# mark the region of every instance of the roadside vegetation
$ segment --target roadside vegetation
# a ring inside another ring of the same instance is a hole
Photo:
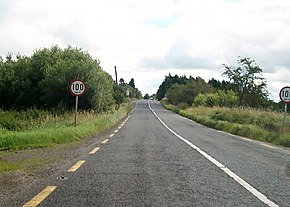
[[[14,150],[49,147],[59,144],[80,140],[84,138],[98,134],[117,124],[121,119],[125,117],[132,108],[132,104],[128,103],[122,105],[118,110],[112,110],[112,112],[95,114],[94,112],[88,112],[84,111],[79,113],[77,116],[77,127],[74,126],[74,113],[67,112],[59,115],[41,111],[31,110],[26,112],[4,111],[0,111],[0,148],[3,150]]]
[[[78,123],[76,127],[74,125],[74,113],[67,112],[63,114],[53,114],[49,112],[34,110],[30,110],[26,112],[22,111],[21,112],[11,111],[0,111],[1,128],[0,129],[0,149],[3,149],[0,152],[0,172],[17,170],[26,166],[27,164],[32,169],[39,165],[43,165],[50,160],[48,159],[38,158],[19,160],[21,161],[7,161],[1,159],[10,154],[9,152],[14,152],[20,150],[27,149],[25,150],[58,146],[60,144],[70,143],[90,137],[95,136],[114,126],[122,119],[127,116],[134,106],[131,102],[128,103],[123,103],[118,110],[113,110],[106,113],[95,114],[94,112],[88,112],[84,111],[79,113],[77,119]],[[9,129],[4,127],[6,122],[9,124]]]
[[[220,107],[216,106],[214,107],[196,106],[192,107],[184,108],[170,104],[164,100],[162,102],[164,107],[175,112],[196,122],[206,126],[233,134],[249,138],[256,140],[267,142],[287,147],[290,147],[290,125],[288,122],[284,128],[283,126],[283,113],[280,112],[268,111],[250,108],[234,108]],[[290,117],[288,115],[288,120]]]
[[[283,111],[284,107],[283,103],[276,103],[269,99],[269,95],[267,88],[266,80],[262,76],[262,70],[252,58],[238,58],[238,66],[229,66],[224,64],[225,71],[223,75],[227,76],[229,81],[221,81],[212,79],[207,82],[200,77],[193,78],[191,75],[188,79],[186,76],[168,75],[160,86],[157,92],[157,99],[161,101],[165,108],[169,109],[179,114],[195,121],[209,127],[257,140],[268,142],[279,145],[290,147],[290,124],[288,121],[284,126],[283,119]],[[288,114],[287,121],[290,118]]]
[[[127,84],[124,81],[120,84],[116,83],[110,75],[103,70],[98,59],[93,59],[89,53],[80,49],[71,47],[63,49],[57,46],[53,46],[50,48],[45,48],[35,51],[30,57],[18,54],[15,58],[12,54],[8,54],[4,60],[1,56],[0,59],[0,108],[7,110],[25,110],[33,108],[44,110],[49,110],[65,112],[71,110],[75,107],[75,97],[71,95],[68,88],[71,81],[75,79],[80,79],[84,81],[87,87],[86,94],[79,99],[79,109],[84,110],[93,110],[98,113],[109,111],[116,106],[124,102],[126,97],[125,90],[129,90],[131,98],[140,98],[141,94],[139,90],[135,88],[134,79],[131,79],[131,85]]]
[[[120,83],[116,83],[110,75],[101,68],[99,59],[93,59],[89,53],[81,49],[70,47],[63,49],[57,46],[37,50],[30,56],[8,54],[5,59],[0,56],[0,150],[17,150],[31,148],[42,148],[81,139],[90,136],[107,129],[115,124],[126,115],[131,108],[131,100],[135,98],[142,98],[141,92],[135,86],[133,77],[128,85],[121,77]],[[77,127],[73,127],[74,119],[75,97],[70,94],[69,89],[69,83],[75,79],[81,79],[86,83],[87,87],[86,93],[79,98],[78,110],[79,110]]]

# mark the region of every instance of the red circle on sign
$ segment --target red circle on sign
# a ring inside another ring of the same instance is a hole
[[[85,94],[86,92],[86,87],[87,89],[85,82],[83,80],[75,79],[77,80],[72,80],[74,81],[70,82],[69,88],[70,92],[73,96],[81,96]]]
[[[279,95],[280,98],[282,102],[287,103],[285,104],[289,104],[290,102],[290,88],[289,86],[285,86],[287,87],[284,87],[280,90]],[[286,99],[287,98],[285,101],[285,95],[286,97],[287,95]]]

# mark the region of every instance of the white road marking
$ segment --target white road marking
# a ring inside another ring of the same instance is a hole
[[[270,145],[265,143],[261,143],[261,145],[262,145],[269,148],[273,149],[277,149],[277,147],[273,146]]]
[[[116,133],[120,130],[115,130],[114,133]]]
[[[112,138],[114,135],[114,134],[112,134],[108,136],[110,137],[108,138]]]
[[[186,143],[210,161],[235,180],[242,186],[255,196],[260,200],[270,207],[277,207],[279,206],[267,198],[264,194],[261,193],[244,180],[228,168],[212,157],[205,152],[189,141],[178,134],[163,122],[163,121],[156,113],[151,107],[151,106],[148,100],[148,107],[165,128],[167,129],[177,137]]]

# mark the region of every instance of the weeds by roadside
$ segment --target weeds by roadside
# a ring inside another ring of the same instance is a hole
[[[249,108],[236,108],[214,107],[190,107],[186,109],[181,108],[167,103],[163,101],[162,103],[164,106],[166,108],[206,126],[217,129],[223,131],[257,140],[272,143],[277,145],[281,145],[286,147],[290,147],[290,124],[289,121],[283,129],[282,122],[282,113],[267,111],[258,110]]]
[[[19,150],[29,148],[41,148],[54,146],[56,144],[65,143],[82,139],[85,137],[92,136],[105,130],[113,126],[121,119],[126,116],[128,112],[132,109],[132,104],[124,104],[118,110],[100,114],[96,114],[92,112],[79,112],[77,122],[79,123],[74,128],[74,114],[67,112],[63,114],[54,114],[44,111],[33,110],[33,113],[0,111],[0,149]]]

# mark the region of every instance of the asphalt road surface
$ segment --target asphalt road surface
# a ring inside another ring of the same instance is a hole
[[[90,152],[85,153],[76,164],[63,173],[63,179],[53,180],[43,186],[43,190],[33,198],[23,201],[22,205],[31,206],[76,206],[159,206],[241,206],[290,206],[290,154],[287,150],[242,138],[207,128],[164,109],[159,102],[142,100],[137,103],[136,107],[128,118],[114,131],[108,136],[97,142]]]

